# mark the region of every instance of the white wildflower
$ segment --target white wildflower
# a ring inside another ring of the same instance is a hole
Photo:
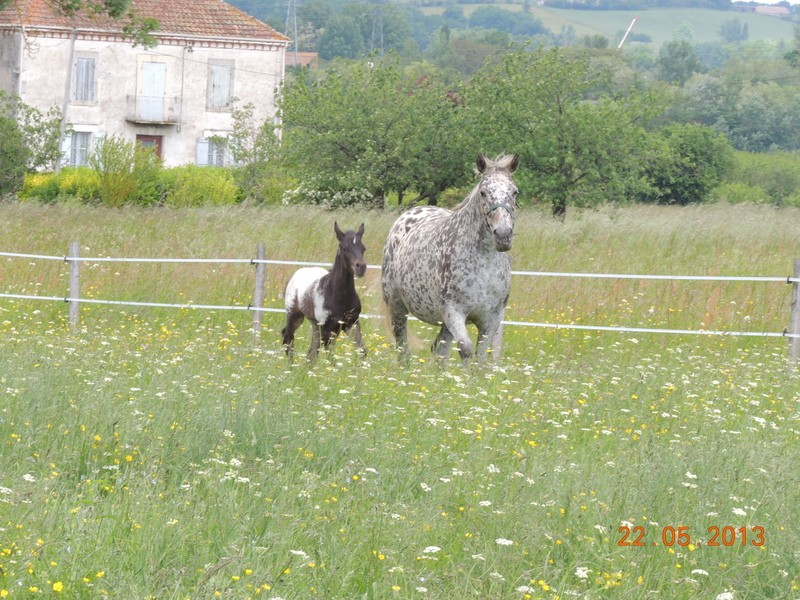
[[[503,546],[510,546],[514,544],[515,543],[511,540],[504,538],[498,538],[495,540],[496,544]]]
[[[588,579],[591,571],[588,567],[580,566],[576,568],[574,575],[580,579]]]
[[[423,551],[424,554],[430,554],[437,553],[441,551],[441,548],[437,546],[427,546]]]

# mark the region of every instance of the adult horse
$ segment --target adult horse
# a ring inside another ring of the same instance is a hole
[[[474,323],[478,328],[477,357],[482,363],[486,358],[488,344],[498,337],[503,314],[510,290],[510,262],[507,252],[511,247],[518,190],[511,177],[519,162],[519,155],[503,155],[492,161],[481,155],[477,159],[477,169],[481,179],[463,202],[453,210],[429,206],[416,207],[402,214],[391,227],[383,254],[381,283],[384,301],[389,309],[393,333],[398,347],[407,354],[407,316],[409,312],[426,323],[442,326],[432,348],[435,354],[446,361],[451,341],[455,339],[463,362],[473,353],[473,345],[467,333],[466,323]]]
[[[286,316],[286,324],[282,331],[283,344],[288,356],[292,355],[295,331],[307,317],[312,325],[312,339],[308,354],[309,361],[317,356],[321,341],[326,350],[342,330],[350,334],[352,328],[354,340],[359,350],[364,352],[359,321],[361,302],[355,287],[354,276],[363,277],[366,270],[364,256],[365,248],[362,242],[364,223],[355,231],[343,232],[335,221],[334,228],[339,244],[336,256],[330,272],[320,267],[306,267],[298,269],[288,281],[284,293]]]

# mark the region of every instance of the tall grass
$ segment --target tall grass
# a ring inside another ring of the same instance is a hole
[[[348,339],[314,365],[287,363],[278,346],[279,317],[268,316],[261,339],[254,340],[244,313],[93,307],[83,309],[81,331],[70,333],[62,305],[0,299],[0,594],[7,597],[132,598],[636,598],[795,597],[800,589],[796,536],[800,502],[798,376],[787,363],[784,341],[559,331],[507,327],[506,359],[496,368],[439,367],[421,350],[401,368],[380,325],[365,322],[368,357],[360,360]],[[651,208],[583,213],[560,225],[532,212],[518,218],[514,265],[524,269],[783,276],[800,250],[796,212],[744,207]],[[299,210],[124,210],[0,205],[2,250],[63,254],[70,239],[79,239],[85,256],[249,257],[263,240],[270,257],[333,261],[333,219],[348,227],[365,220],[369,262],[376,263],[393,214]],[[683,325],[781,330],[788,318],[788,287],[616,282],[516,278],[508,317],[576,322]],[[253,282],[248,266],[86,264],[83,285],[94,297],[248,303]],[[64,293],[64,264],[2,259],[2,291]],[[270,267],[268,301],[275,306],[288,271]],[[360,286],[370,312],[377,311],[378,288],[372,279]],[[620,546],[622,527],[643,534],[640,546]],[[715,528],[734,527],[734,538],[707,546]],[[678,527],[687,527],[691,543],[664,545]]]

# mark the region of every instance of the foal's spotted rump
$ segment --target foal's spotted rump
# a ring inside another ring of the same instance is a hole
[[[288,355],[293,352],[294,333],[307,317],[312,325],[312,341],[308,353],[309,360],[315,358],[321,342],[327,349],[341,331],[352,333],[359,350],[364,351],[359,322],[361,303],[355,287],[354,277],[363,277],[366,270],[364,256],[365,248],[362,242],[364,227],[363,222],[357,231],[342,232],[336,222],[334,228],[340,244],[331,271],[318,267],[306,267],[297,270],[287,284],[284,293],[286,313],[286,324],[282,332],[284,346]]]
[[[383,253],[382,284],[383,296],[389,310],[397,345],[406,353],[407,314],[411,313],[424,322],[442,326],[434,344],[434,351],[441,357],[447,357],[452,339],[457,342],[461,357],[466,360],[474,351],[466,329],[466,323],[474,323],[478,329],[477,352],[480,360],[485,360],[490,342],[499,350],[499,332],[503,314],[510,290],[510,261],[507,253],[512,244],[517,191],[511,175],[518,165],[519,156],[513,155],[490,160],[479,155],[476,166],[482,178],[464,201],[452,211],[437,207],[417,207],[401,215],[391,228]]]

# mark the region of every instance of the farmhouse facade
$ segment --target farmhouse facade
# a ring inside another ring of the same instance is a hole
[[[63,165],[84,165],[92,149],[103,137],[114,136],[154,148],[167,167],[185,164],[222,165],[231,160],[219,140],[233,130],[232,109],[252,103],[257,122],[276,118],[276,94],[283,81],[288,39],[265,24],[220,0],[131,0],[130,8],[138,18],[156,19],[159,27],[151,34],[157,43],[151,47],[136,46],[125,33],[126,17],[116,21],[104,15],[83,13],[68,16],[61,13],[47,0],[13,0],[0,14],[0,89],[45,113],[53,107],[59,108],[70,127],[63,140]]]

